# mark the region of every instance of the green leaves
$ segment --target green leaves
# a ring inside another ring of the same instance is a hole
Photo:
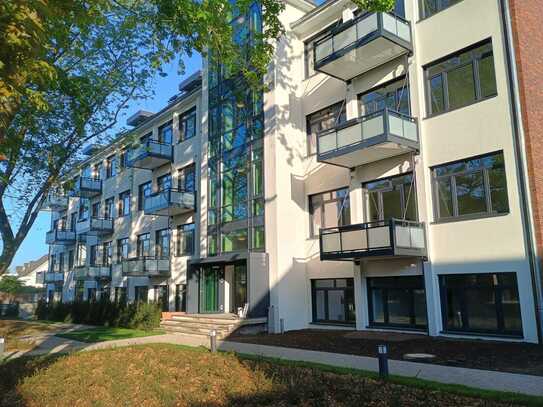
[[[393,10],[395,4],[395,0],[352,0],[354,4],[358,6],[361,10],[380,12],[389,12]]]

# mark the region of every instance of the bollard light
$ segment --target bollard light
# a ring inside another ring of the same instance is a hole
[[[4,337],[0,337],[0,355],[4,353],[5,351],[5,339]]]
[[[217,336],[216,330],[212,330],[209,332],[210,340],[210,349],[212,353],[215,353],[217,351],[216,338],[216,334]]]
[[[378,351],[379,373],[379,377],[383,379],[387,378],[389,374],[388,363],[388,353],[387,346],[385,345],[378,345]]]

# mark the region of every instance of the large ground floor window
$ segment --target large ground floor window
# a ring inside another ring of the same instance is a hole
[[[313,322],[322,323],[355,324],[355,318],[354,284],[352,278],[347,278],[343,279],[319,279],[311,280],[312,288]]]
[[[521,315],[516,273],[487,273],[485,274],[468,274],[446,275],[440,276],[441,301],[444,330],[479,333],[486,333],[508,335],[522,335]]]
[[[427,326],[427,316],[424,283],[423,276],[411,276],[407,277],[389,277],[367,278],[368,294],[369,318],[370,326],[383,326],[418,329],[425,329]]]

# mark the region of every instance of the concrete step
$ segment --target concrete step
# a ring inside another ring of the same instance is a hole
[[[201,316],[185,315],[174,315],[168,320],[178,321],[182,321],[197,322],[213,324],[220,325],[229,325],[238,323],[241,321],[238,319],[233,317],[231,318],[217,318]]]
[[[182,323],[174,321],[164,321],[160,324],[164,329],[171,328],[180,328],[178,327],[189,329],[193,329],[196,331],[208,332],[214,329],[215,331],[220,332],[231,332],[237,328],[234,326],[231,327],[222,325],[220,326],[215,326],[204,324],[200,324],[196,322],[186,322]]]
[[[207,337],[209,336],[209,330],[201,328],[188,327],[184,326],[174,326],[169,325],[165,326],[162,326],[165,331],[169,333],[177,333]],[[227,337],[230,333],[230,331],[217,331],[217,338],[220,339]]]

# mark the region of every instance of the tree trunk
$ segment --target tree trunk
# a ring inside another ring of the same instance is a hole
[[[11,264],[15,255],[20,244],[14,244],[14,242],[4,242],[3,248],[0,257],[0,276],[5,274],[8,272],[10,264]]]

